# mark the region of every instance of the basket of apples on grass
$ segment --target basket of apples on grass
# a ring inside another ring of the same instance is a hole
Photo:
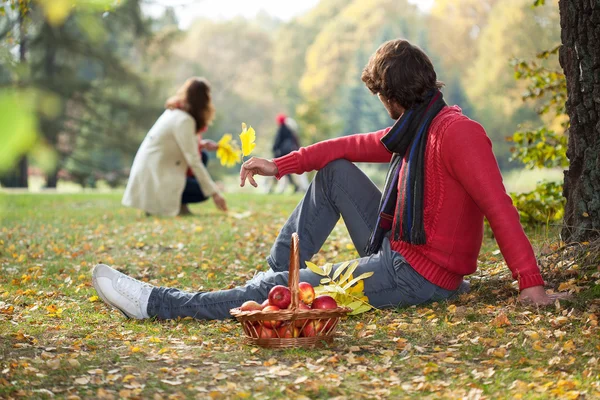
[[[316,297],[313,287],[308,282],[299,282],[299,239],[296,232],[292,237],[290,255],[288,287],[281,285],[274,286],[270,291],[267,299],[261,304],[254,301],[246,301],[241,307],[230,310],[231,315],[241,322],[244,330],[246,343],[268,348],[318,347],[333,341],[336,328],[340,318],[352,311],[349,307],[340,307],[331,296],[323,295]]]

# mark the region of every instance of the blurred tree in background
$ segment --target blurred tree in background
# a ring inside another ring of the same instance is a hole
[[[521,167],[515,163],[509,164],[510,150],[504,139],[519,126],[522,133],[548,123],[548,116],[535,113],[543,101],[535,98],[529,106],[523,106],[522,97],[528,83],[514,80],[513,59],[525,59],[550,48],[559,41],[558,8],[555,0],[534,9],[530,0],[437,0],[428,14],[406,0],[321,0],[313,9],[286,22],[262,13],[250,19],[240,17],[230,20],[197,19],[185,31],[180,28],[175,9],[165,6],[161,15],[145,13],[145,6],[154,0],[0,1],[4,14],[0,20],[0,113],[0,170],[5,170],[1,183],[12,187],[27,168],[16,155],[27,153],[33,167],[46,167],[49,187],[54,185],[58,176],[92,187],[99,178],[117,186],[125,176],[142,138],[161,113],[164,101],[189,75],[204,76],[210,81],[218,115],[204,137],[218,139],[225,133],[238,134],[241,121],[253,125],[258,133],[256,155],[268,156],[276,129],[275,116],[282,111],[298,120],[302,145],[340,135],[376,130],[393,124],[384,109],[360,80],[362,69],[375,49],[386,40],[403,36],[424,49],[432,58],[440,79],[446,83],[444,94],[448,104],[458,104],[467,115],[481,122],[494,142],[495,153],[502,169]],[[218,177],[238,171],[209,164],[210,171]],[[540,67],[557,70],[556,58],[539,59]],[[67,9],[48,6],[67,3]]]
[[[39,128],[30,127],[28,135],[39,133],[39,137],[28,140],[26,146],[52,150],[36,153],[53,155],[45,165],[48,187],[55,187],[61,169],[79,184],[93,186],[96,178],[101,176],[110,183],[117,184],[124,175],[124,169],[139,143],[139,137],[154,121],[146,116],[161,109],[162,102],[146,102],[153,90],[152,80],[143,78],[142,67],[151,54],[148,50],[152,37],[151,28],[142,16],[138,0],[127,0],[115,5],[111,2],[99,1],[73,5],[71,1],[63,4],[66,8],[55,8],[48,2],[19,2],[20,9],[4,3],[6,29],[3,44],[4,55],[8,61],[3,81],[4,92],[28,98],[29,104],[19,104],[14,108],[24,108],[28,115],[21,117]],[[22,167],[8,171],[2,178],[3,186],[27,186]],[[11,54],[16,47],[19,53],[18,61]],[[20,167],[26,163],[24,156],[19,162]],[[24,138],[13,135],[18,140],[24,142]],[[3,114],[9,115],[9,110],[3,109]]]

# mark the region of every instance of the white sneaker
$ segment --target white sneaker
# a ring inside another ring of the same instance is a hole
[[[148,318],[147,309],[148,299],[152,290],[153,286],[130,277],[104,264],[97,264],[92,271],[92,283],[98,295],[104,302],[120,311],[128,318],[141,319]]]

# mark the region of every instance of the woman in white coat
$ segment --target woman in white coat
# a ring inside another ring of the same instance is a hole
[[[207,81],[201,78],[190,78],[165,104],[166,109],[146,135],[134,159],[125,193],[122,201],[124,205],[140,209],[149,214],[172,216],[188,214],[187,202],[197,202],[212,198],[217,208],[223,211],[227,210],[226,203],[202,162],[198,149],[198,140],[196,135],[207,127],[215,114],[210,95],[210,87]],[[186,179],[186,171],[188,167],[192,170],[195,179]],[[182,203],[182,199],[186,199],[186,204]]]

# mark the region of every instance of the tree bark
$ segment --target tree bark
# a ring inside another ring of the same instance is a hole
[[[569,140],[567,153],[570,163],[569,169],[565,172],[564,195],[567,199],[562,237],[565,242],[579,242],[590,241],[600,237],[600,0],[559,0],[562,45],[559,51],[559,59],[566,76],[568,97],[566,105],[570,119]]]

